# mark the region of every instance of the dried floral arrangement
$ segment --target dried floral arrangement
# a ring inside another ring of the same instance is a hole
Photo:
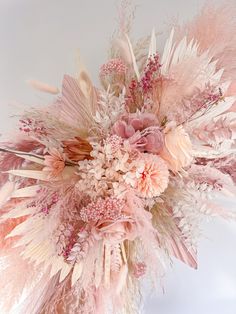
[[[14,137],[0,144],[1,189],[0,194],[0,286],[1,294],[0,301],[1,313],[138,313],[140,308],[142,280],[149,280],[150,284],[162,276],[174,257],[194,268],[197,268],[197,245],[202,221],[208,217],[221,216],[225,219],[235,219],[235,213],[220,207],[214,200],[214,192],[235,196],[236,168],[236,114],[233,109],[236,99],[236,30],[235,5],[223,5],[216,8],[208,4],[193,21],[182,27],[177,25],[172,29],[164,47],[163,53],[157,52],[155,31],[146,39],[135,43],[131,41],[129,18],[125,18],[124,12],[120,14],[120,26],[111,43],[109,59],[100,69],[101,88],[94,87],[86,71],[82,69],[78,77],[64,76],[61,90],[36,81],[30,82],[35,88],[57,95],[53,103],[42,109],[37,108],[23,112],[19,120],[19,128]]]

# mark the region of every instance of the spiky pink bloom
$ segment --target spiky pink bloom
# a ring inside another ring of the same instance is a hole
[[[45,166],[43,169],[43,171],[48,172],[48,176],[52,179],[55,178],[61,174],[64,169],[65,165],[65,155],[56,149],[54,148],[50,150],[49,154],[44,156],[44,162]]]
[[[141,197],[150,198],[159,196],[166,189],[168,185],[169,178],[169,174],[167,165],[163,159],[155,155],[151,154],[147,154],[143,153],[132,171],[131,171],[124,176],[126,183],[130,184],[133,188],[137,190]]]

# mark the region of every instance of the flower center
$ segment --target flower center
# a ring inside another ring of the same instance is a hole
[[[143,171],[141,175],[142,180],[145,180],[147,176],[147,171]]]

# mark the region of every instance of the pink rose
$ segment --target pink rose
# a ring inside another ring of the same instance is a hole
[[[116,221],[107,221],[109,220],[100,221],[92,228],[92,232],[93,236],[97,239],[102,239],[107,241],[111,243],[118,243],[123,241],[127,239],[128,240],[132,241],[136,238],[137,234],[136,225],[134,221],[131,217],[125,217]]]
[[[113,133],[119,136],[124,139],[128,139],[131,145],[137,149],[142,152],[147,152],[157,154],[162,150],[164,143],[163,135],[159,127],[159,123],[155,115],[150,113],[133,113],[135,114],[130,114],[126,116],[121,117],[121,119],[116,122],[113,127]]]

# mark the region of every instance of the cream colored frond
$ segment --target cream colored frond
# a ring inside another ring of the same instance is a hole
[[[39,191],[40,185],[33,185],[28,187],[27,187],[16,190],[12,193],[11,198],[15,198],[28,197],[34,197],[37,193],[38,189]]]
[[[1,217],[1,221],[4,220],[15,218],[22,217],[22,216],[31,215],[34,211],[35,208],[33,207],[17,206],[16,208],[12,209],[8,212],[2,215]]]
[[[71,280],[71,286],[72,286],[77,282],[80,277],[82,273],[83,268],[83,264],[80,262],[81,263],[76,263],[74,266],[74,267]]]
[[[45,181],[49,181],[48,176],[48,174],[46,172],[37,170],[21,170],[15,169],[17,170],[10,170],[5,173],[11,174],[16,176],[20,176],[22,177],[35,179]]]
[[[127,34],[125,34],[125,37],[127,41],[129,47],[130,53],[132,59],[132,63],[134,71],[138,80],[140,79],[139,69],[138,68],[135,56],[133,50],[131,42]]]
[[[151,35],[151,37],[149,49],[148,58],[149,58],[155,55],[157,51],[156,36],[155,29],[153,28]]]

